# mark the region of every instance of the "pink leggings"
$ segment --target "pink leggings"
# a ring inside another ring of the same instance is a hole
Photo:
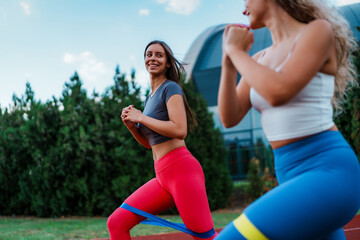
[[[213,222],[206,193],[204,173],[200,164],[191,154],[186,147],[181,147],[168,153],[163,157],[155,162],[155,167],[156,177],[142,186],[127,198],[124,202],[131,206],[141,210],[155,215],[164,211],[176,205],[182,219],[187,228],[193,231],[200,233],[207,232],[213,228]],[[122,208],[118,208],[109,217],[107,223],[111,240],[125,240],[130,239],[130,230],[136,225],[145,219],[145,218]],[[200,240],[201,239],[193,236],[194,239]],[[207,239],[213,239],[216,235]]]

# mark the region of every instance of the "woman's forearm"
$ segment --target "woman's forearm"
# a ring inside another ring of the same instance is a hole
[[[221,76],[219,88],[218,99],[218,104],[219,116],[221,121],[225,127],[230,127],[235,125],[241,120],[237,118],[240,115],[236,112],[239,103],[236,92],[236,88],[237,72],[235,68],[227,66],[226,63],[223,63],[221,72]]]
[[[177,138],[182,140],[185,139],[186,135],[187,135],[187,131],[186,127],[182,126],[178,126],[172,121],[166,121],[155,119],[151,117],[144,115],[143,115],[139,123],[141,123],[142,124],[161,135],[172,138]]]
[[[150,149],[151,147],[150,143],[149,145],[149,140],[141,134],[136,126],[135,126],[131,128],[128,128],[128,129],[132,134],[135,139],[142,145],[146,148]]]
[[[282,75],[282,74],[271,69],[258,63],[245,52],[234,48],[234,52],[229,55],[236,68],[242,76],[247,82],[249,86],[253,88],[272,105],[276,106],[290,100],[292,93],[293,86],[290,85]]]

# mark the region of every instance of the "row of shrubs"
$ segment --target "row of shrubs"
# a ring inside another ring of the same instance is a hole
[[[35,99],[35,94],[28,82],[25,93],[20,97],[14,95],[12,106],[0,109],[0,215],[34,215],[44,217],[75,215],[89,216],[98,215],[107,216],[119,206],[123,200],[144,183],[154,177],[154,169],[151,151],[140,146],[125,127],[119,116],[123,107],[133,104],[136,108],[143,109],[143,92],[135,83],[135,71],[131,74],[130,79],[117,68],[115,69],[114,83],[101,95],[95,92],[89,97],[77,73],[64,85],[62,95],[58,100],[56,96],[44,103]],[[207,190],[211,209],[221,208],[225,206],[232,187],[232,183],[225,163],[226,153],[220,132],[214,128],[212,116],[208,111],[205,100],[194,91],[193,84],[190,82],[182,85],[192,108],[198,117],[199,125],[195,132],[188,135],[186,142],[188,148],[203,166],[207,183]]]

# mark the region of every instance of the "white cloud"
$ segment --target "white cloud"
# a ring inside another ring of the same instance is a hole
[[[156,0],[158,3],[163,4],[167,3],[166,10],[167,11],[172,12],[183,15],[189,15],[200,5],[200,1],[202,0]]]
[[[140,14],[138,15],[141,15],[146,16],[150,14],[150,13],[149,9],[140,9],[138,13]]]
[[[137,59],[136,56],[137,55],[133,55],[129,56],[129,58],[131,61],[135,61]]]
[[[30,4],[23,1],[22,1],[18,3],[20,4],[20,5],[24,11],[26,15],[30,15],[31,13]]]
[[[28,73],[25,73],[24,75],[25,79],[29,79],[30,78],[32,74]]]
[[[64,54],[63,61],[67,64],[73,64],[76,68],[81,78],[85,79],[83,80],[88,80],[92,82],[96,82],[101,76],[110,74],[111,72],[107,66],[102,62],[97,60],[95,56],[92,52],[88,51],[86,51],[82,53],[77,55],[76,54],[66,53]]]
[[[75,62],[75,56],[69,53],[65,53],[63,59],[64,62],[68,64]]]
[[[335,0],[335,4],[340,6],[345,5],[353,4],[355,3],[359,3],[360,1],[358,0]]]

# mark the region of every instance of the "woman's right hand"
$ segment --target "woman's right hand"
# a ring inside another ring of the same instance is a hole
[[[222,42],[223,42],[222,47],[222,53],[223,51],[222,60],[222,66],[230,67],[236,69],[231,61],[229,56],[226,51],[226,39],[229,29],[229,28],[234,27],[239,27],[249,29],[249,26],[242,24],[230,24],[228,25],[227,25],[223,33]]]
[[[234,67],[228,55],[225,50],[225,46],[226,36],[228,29],[231,26],[227,25],[223,33],[222,40],[222,66],[225,67],[230,67],[234,68]]]
[[[223,34],[223,41],[222,45],[223,51],[227,54],[234,53],[235,48],[236,49],[247,52],[250,51],[252,45],[254,41],[253,35],[254,34],[248,30],[250,30],[249,26],[247,26],[243,24],[230,24],[226,26],[226,27]]]
[[[132,106],[133,108],[133,105],[129,105],[129,106],[122,109],[122,111],[121,116],[120,116],[123,122],[128,129],[131,129],[135,127],[135,122],[133,122],[129,120],[124,120],[125,115]]]

